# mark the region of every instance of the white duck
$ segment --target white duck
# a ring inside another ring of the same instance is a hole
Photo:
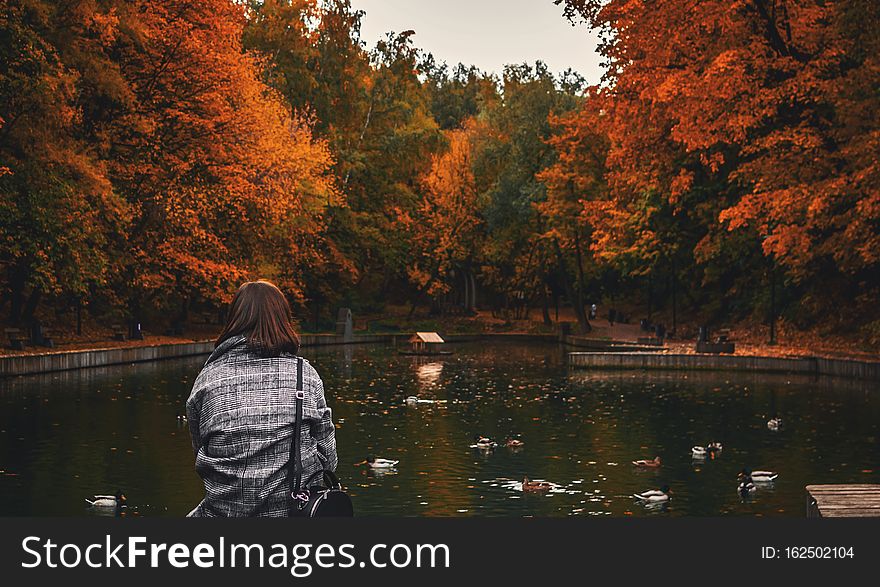
[[[772,431],[779,431],[782,427],[782,418],[774,417],[767,422],[767,428]]]
[[[92,500],[85,499],[86,503],[88,503],[90,507],[99,508],[119,508],[124,507],[126,499],[125,495],[121,491],[117,491],[115,495],[95,495]]]
[[[497,447],[497,443],[491,440],[490,438],[482,436],[478,434],[474,436],[474,444],[471,445],[471,448],[475,448],[485,450],[489,450],[493,449]]]
[[[739,478],[742,479],[748,478],[756,484],[767,483],[772,483],[777,479],[778,475],[776,472],[759,470],[754,471],[744,468],[739,474]]]
[[[707,449],[702,446],[694,446],[692,449],[692,457],[696,459],[702,459],[706,458],[707,454]]]
[[[648,503],[648,504],[665,502],[670,500],[671,491],[668,485],[664,485],[659,489],[649,490],[641,493],[633,494],[633,497],[644,503]]]
[[[393,460],[382,458],[378,458],[370,454],[366,459],[366,460],[356,464],[359,465],[363,465],[365,464],[375,469],[387,469],[395,467],[400,461],[398,460]]]

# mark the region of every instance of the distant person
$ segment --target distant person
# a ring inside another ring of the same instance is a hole
[[[591,306],[590,313],[590,319],[596,319],[597,313],[597,306],[594,302]]]
[[[308,361],[303,361],[303,425],[301,431],[294,431],[296,379],[299,338],[292,325],[289,304],[280,290],[268,281],[256,281],[243,284],[234,297],[229,317],[212,353],[196,380],[186,405],[195,458],[195,468],[205,484],[206,496],[188,515],[192,517],[211,517],[288,516],[292,506],[288,471],[293,433],[300,433],[303,480],[323,469],[335,470],[337,463],[335,430],[325,398],[322,380]]]

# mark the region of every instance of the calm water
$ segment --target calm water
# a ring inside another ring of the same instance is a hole
[[[863,383],[761,375],[610,372],[567,372],[564,349],[551,345],[470,343],[455,346],[456,355],[438,360],[400,356],[390,346],[309,348],[306,353],[323,377],[338,428],[339,474],[348,487],[359,515],[389,516],[746,515],[804,516],[804,486],[809,483],[880,482],[880,393]],[[123,488],[132,512],[150,516],[182,516],[202,497],[202,484],[194,472],[188,429],[175,421],[204,358],[199,358],[0,380],[0,515],[91,515],[82,498]],[[736,494],[736,474],[743,466],[779,471],[779,481],[745,502]],[[667,483],[673,488],[673,499],[666,508],[650,510],[634,502],[629,494]],[[510,435],[521,437],[526,446],[517,451],[501,447],[489,454],[468,448],[475,432],[500,439]],[[402,461],[395,470],[381,475],[353,465],[370,453]],[[701,464],[691,461],[690,447],[715,440],[725,443],[721,457]],[[542,496],[521,493],[518,484],[524,475],[558,484],[557,490]],[[660,470],[638,471],[629,462],[658,455],[664,460]],[[787,421],[784,431],[768,431],[765,421],[775,412]],[[410,394],[438,401],[434,404],[404,405]]]

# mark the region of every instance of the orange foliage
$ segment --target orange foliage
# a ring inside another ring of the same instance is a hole
[[[472,136],[482,132],[480,124],[471,120],[461,129],[446,132],[448,148],[443,152],[432,157],[431,168],[421,181],[424,196],[418,209],[413,216],[400,214],[397,221],[410,233],[415,252],[414,258],[408,269],[410,280],[422,291],[434,296],[447,292],[450,287],[444,280],[455,268],[466,264],[472,260],[478,244],[477,240],[481,224],[476,199],[476,189],[472,166]]]
[[[831,258],[842,272],[866,271],[880,262],[880,169],[877,162],[880,133],[880,104],[871,90],[880,84],[877,36],[863,31],[863,23],[878,21],[878,6],[862,0],[710,0],[611,0],[564,0],[568,7],[608,33],[603,48],[610,65],[603,93],[611,145],[609,178],[617,198],[658,190],[674,208],[693,185],[696,167],[705,181],[725,180],[738,187],[740,198],[722,202],[717,219],[733,231],[749,227],[763,240],[763,252],[785,264],[795,275],[807,276],[814,261]]]
[[[239,281],[258,274],[276,273],[279,259],[301,257],[295,247],[310,246],[303,233],[315,235],[320,231],[322,210],[341,201],[328,172],[333,162],[326,143],[312,138],[309,120],[290,113],[277,94],[260,81],[261,66],[256,57],[242,51],[241,38],[244,21],[242,7],[226,0],[212,0],[195,3],[169,0],[140,3],[125,10],[126,28],[135,32],[121,44],[120,73],[125,79],[134,101],[112,128],[116,150],[111,171],[124,192],[138,206],[137,231],[132,237],[133,283],[148,292],[170,287],[179,291],[199,292],[211,300],[226,301]],[[284,283],[295,295],[302,285],[293,277]]]

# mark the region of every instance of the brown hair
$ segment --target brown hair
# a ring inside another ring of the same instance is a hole
[[[215,346],[234,336],[241,335],[246,337],[248,346],[264,357],[276,357],[285,352],[296,354],[299,350],[300,340],[292,325],[290,307],[283,293],[273,283],[263,280],[244,283],[235,294],[227,323],[217,339]]]

